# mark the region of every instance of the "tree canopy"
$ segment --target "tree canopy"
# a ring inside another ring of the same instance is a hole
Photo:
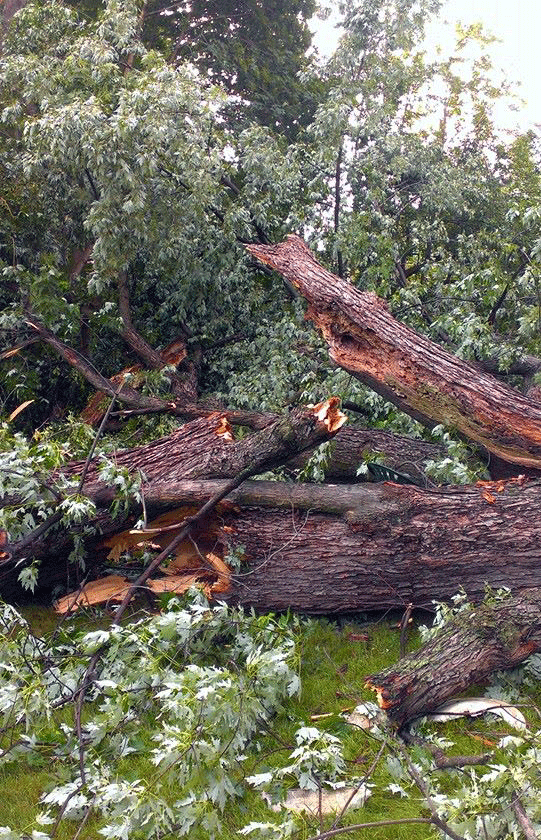
[[[233,407],[275,409],[288,400],[318,400],[332,390],[364,406],[376,419],[386,411],[381,402],[329,366],[317,340],[302,322],[302,305],[248,260],[241,243],[274,241],[293,230],[304,234],[340,274],[382,295],[400,318],[465,357],[486,361],[504,373],[513,371],[522,355],[538,353],[537,246],[535,227],[539,204],[538,147],[532,134],[506,140],[491,118],[491,105],[499,94],[493,87],[482,33],[463,30],[453,58],[429,62],[421,49],[423,28],[437,2],[343,3],[343,34],[335,55],[325,60],[308,50],[311,3],[268,8],[263,4],[143,6],[130,2],[99,4],[26,4],[12,19],[4,40],[0,77],[3,127],[0,167],[4,199],[1,252],[3,262],[2,325],[8,348],[36,337],[25,316],[29,313],[108,376],[125,366],[125,344],[150,367],[159,367],[155,352],[180,336],[187,342],[186,370],[192,364],[191,397],[210,396]],[[32,343],[4,362],[2,394],[7,414],[27,399],[36,400],[18,422],[28,427],[81,407],[87,393],[79,375]],[[468,65],[465,48],[474,39],[482,53]],[[166,374],[149,386],[167,392]]]
[[[400,725],[499,667],[511,668],[541,648],[537,598],[522,595],[539,584],[541,426],[540,147],[536,133],[509,134],[494,121],[494,104],[513,93],[497,81],[489,57],[490,37],[478,26],[458,28],[454,54],[432,58],[423,50],[424,27],[440,9],[439,0],[336,0],[342,33],[333,56],[320,56],[311,42],[311,17],[330,12],[311,0],[179,0],[7,0],[3,3],[0,54],[0,403],[0,589],[4,595],[46,583],[70,611],[82,603],[119,600],[110,628],[42,644],[13,609],[1,603],[0,763],[53,753],[67,781],[45,794],[35,838],[54,837],[62,817],[81,819],[77,837],[95,811],[104,837],[150,838],[189,834],[196,822],[204,837],[220,836],[230,803],[251,784],[279,797],[285,776],[321,795],[323,781],[340,784],[347,770],[338,738],[315,727],[299,727],[287,768],[247,777],[245,752],[261,744],[269,719],[297,688],[295,641],[301,622],[210,607],[201,592],[153,619],[124,625],[121,620],[136,590],[155,606],[157,596],[198,586],[209,597],[257,609],[322,613],[402,607],[401,651],[411,612],[468,585],[477,609],[460,596],[437,613],[442,632],[420,654],[369,678],[390,725]],[[503,765],[461,776],[456,801],[436,772],[489,759],[443,764],[440,746],[413,760],[368,703],[356,728],[379,742],[372,767],[357,785],[358,794],[386,750],[395,795],[409,773],[432,814],[411,819],[455,837],[531,834],[531,819],[539,814],[539,732],[487,744],[513,753],[515,776]],[[239,833],[286,840],[298,831],[293,817],[245,825]],[[121,763],[136,751],[146,764],[136,783]],[[21,840],[28,835],[3,827],[0,836]],[[93,590],[86,577],[112,571]],[[66,725],[63,708],[74,707],[75,727]],[[341,407],[364,424],[348,426]],[[539,677],[539,662],[530,659],[528,674]]]

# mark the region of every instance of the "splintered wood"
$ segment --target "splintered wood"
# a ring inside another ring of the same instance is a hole
[[[98,391],[89,400],[86,407],[81,414],[81,418],[87,423],[95,426],[100,423],[110,401],[109,397]],[[178,366],[187,355],[186,344],[183,339],[176,339],[159,353],[165,366]],[[145,381],[143,366],[138,364],[126,368],[110,377],[111,383],[118,385],[122,382],[127,374],[131,375],[130,384],[135,390],[139,390]]]
[[[195,530],[194,536],[183,541],[175,550],[170,560],[159,569],[163,577],[149,579],[146,583],[146,588],[155,594],[171,593],[182,594],[195,585],[201,586],[208,597],[214,597],[229,590],[231,585],[231,571],[215,550],[218,527],[217,518],[208,519],[204,532]],[[183,525],[186,517],[194,514],[197,508],[185,506],[169,512],[152,521],[146,529],[123,531],[102,541],[100,547],[109,548],[108,559],[115,563],[119,563],[123,555],[131,555],[148,551],[162,551]],[[81,588],[56,601],[55,609],[62,614],[72,612],[80,607],[122,602],[132,582],[127,578],[117,574],[111,574],[86,584]]]

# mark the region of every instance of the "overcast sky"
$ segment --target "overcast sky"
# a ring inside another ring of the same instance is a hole
[[[438,20],[429,30],[429,44],[439,43],[449,51],[453,43],[454,23],[459,21],[465,24],[481,21],[488,30],[503,42],[489,47],[495,66],[503,69],[508,80],[521,83],[518,91],[526,103],[517,114],[507,109],[498,111],[497,118],[501,125],[508,128],[518,127],[522,130],[538,125],[541,131],[541,0],[446,0]],[[336,34],[324,29],[318,33],[318,42],[332,49]]]

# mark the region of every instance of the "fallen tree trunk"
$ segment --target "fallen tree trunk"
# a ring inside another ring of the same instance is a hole
[[[194,537],[196,545],[185,543],[176,571],[188,568],[191,574],[198,570],[209,581],[208,552],[228,567],[232,553],[241,563],[241,569],[229,568],[227,588],[220,587],[220,598],[264,611],[292,609],[309,614],[326,614],[406,607],[432,608],[434,601],[448,600],[462,587],[473,601],[482,601],[487,583],[494,589],[507,586],[518,592],[541,587],[541,487],[536,481],[525,485],[516,479],[479,486],[428,491],[392,483],[330,486],[289,484],[284,482],[249,481],[228,496],[217,517]],[[131,532],[109,539],[104,547],[115,553],[132,544],[154,543],[156,551],[164,546],[162,539],[181,527],[187,508],[174,512],[171,507],[182,504],[193,509],[221,490],[226,482],[191,481],[161,484],[148,493],[148,504],[168,511],[167,516],[150,525],[148,532]]]
[[[329,347],[330,356],[336,363],[407,413],[430,428],[438,422],[456,430],[506,462],[530,468],[541,469],[541,404],[504,385],[494,378],[445,351],[439,346],[394,319],[385,302],[372,293],[361,292],[350,283],[332,274],[320,265],[300,238],[292,235],[279,245],[247,245],[249,252],[262,262],[277,271],[302,294],[309,304],[307,315],[320,330]]]
[[[459,613],[457,617],[442,628],[435,637],[416,652],[408,655],[392,666],[377,674],[369,676],[366,684],[376,692],[379,705],[398,728],[404,727],[409,721],[433,711],[444,702],[465,690],[468,686],[481,683],[495,671],[516,667],[533,653],[541,650],[541,613],[538,596],[505,598],[500,604],[487,602]]]
[[[486,582],[494,588],[507,586],[516,591],[541,586],[541,525],[536,514],[541,512],[541,490],[538,485],[521,489],[516,482],[508,482],[502,493],[488,493],[486,488],[462,488],[451,491],[427,491],[387,483],[352,487],[319,488],[319,493],[303,488],[282,491],[282,511],[277,509],[276,498],[280,491],[269,487],[275,499],[273,508],[254,507],[241,488],[232,498],[242,509],[225,517],[230,530],[223,536],[223,545],[243,546],[244,560],[242,575],[233,578],[232,599],[260,610],[292,609],[313,614],[323,614],[402,607],[410,603],[417,607],[431,608],[434,600],[449,600],[461,586],[474,601],[483,598]]]

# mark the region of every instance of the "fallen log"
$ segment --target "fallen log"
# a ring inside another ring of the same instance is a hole
[[[470,686],[481,683],[495,671],[516,667],[532,654],[541,649],[541,614],[538,595],[505,598],[502,602],[491,601],[490,596],[480,605],[461,612],[438,632],[436,636],[417,651],[408,655],[380,673],[367,677],[366,686],[376,691],[378,704],[386,713],[390,721],[400,730],[414,719],[429,713]]]
[[[541,469],[541,404],[523,395],[457,357],[394,319],[384,301],[372,293],[358,291],[350,282],[334,275],[321,266],[298,236],[290,235],[283,243],[276,245],[246,245],[247,250],[264,264],[274,269],[300,292],[309,304],[307,315],[319,329],[327,343],[332,360],[411,416],[429,427],[441,423],[484,447],[495,456],[509,463],[535,469]]]
[[[487,583],[494,589],[510,587],[516,594],[541,587],[541,484],[513,479],[467,487],[427,490],[392,483],[351,485],[309,485],[249,480],[228,496],[216,517],[194,536],[194,543],[180,546],[181,562],[173,564],[175,573],[199,573],[208,584],[224,582],[220,573],[209,568],[208,551],[229,567],[228,587],[220,587],[220,598],[262,611],[290,609],[316,615],[407,607],[433,608],[433,602],[448,600],[462,587],[472,601],[482,601]],[[146,532],[129,532],[112,537],[99,550],[107,549],[113,558],[129,547],[129,540],[161,549],[160,528],[168,536],[181,526],[187,510],[171,511],[175,503],[196,507],[226,486],[220,481],[194,481],[162,484],[148,495],[149,505],[169,511]],[[231,562],[232,556],[242,565],[237,569]]]

